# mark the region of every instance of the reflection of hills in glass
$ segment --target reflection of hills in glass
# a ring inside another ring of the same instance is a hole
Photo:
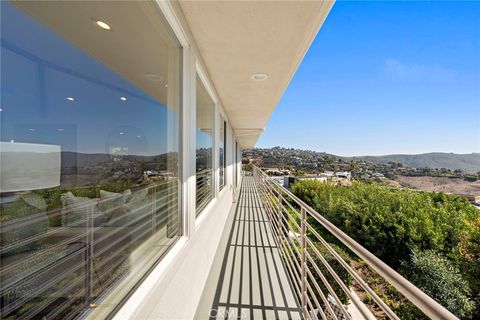
[[[95,184],[99,184],[105,181],[113,180],[127,180],[133,182],[138,182],[145,178],[156,176],[162,177],[178,176],[177,166],[178,160],[178,153],[173,152],[152,156],[128,155],[113,155],[101,153],[90,154],[71,152],[62,152],[61,157],[62,168],[61,169],[61,187],[80,186],[85,186]]]
[[[196,169],[197,171],[201,171],[207,169],[212,168],[212,148],[200,148],[196,150]]]

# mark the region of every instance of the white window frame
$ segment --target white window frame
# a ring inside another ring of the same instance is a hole
[[[218,196],[217,188],[218,188],[218,128],[218,100],[215,94],[203,68],[197,59],[195,59],[195,72],[196,70],[195,79],[195,88],[196,86],[197,76],[206,90],[209,97],[212,101],[214,105],[213,124],[212,149],[212,173],[213,177],[212,182],[212,200],[208,204],[202,211],[197,214],[195,209],[195,217],[198,222],[202,220],[198,220],[209,211]],[[195,124],[192,128],[195,134],[196,130],[196,118],[195,120]],[[195,142],[195,153],[192,157],[196,160],[196,140]],[[197,109],[196,106],[196,96],[195,99],[195,113]],[[199,223],[196,223],[197,228]],[[195,169],[195,176],[196,174],[196,167]],[[194,203],[196,204],[196,197]]]
[[[161,280],[168,268],[193,236],[195,232],[201,225],[202,221],[208,219],[209,212],[219,196],[228,191],[233,192],[237,186],[233,184],[234,180],[239,183],[238,178],[234,179],[235,169],[234,171],[237,148],[236,147],[235,132],[232,126],[199,58],[195,54],[189,39],[189,35],[182,26],[182,18],[177,16],[173,2],[161,0],[153,0],[181,46],[182,53],[180,123],[180,152],[181,166],[180,170],[181,186],[181,209],[182,235],[159,262],[148,276],[148,281],[141,282],[135,291],[114,315],[112,319],[128,319],[133,318],[136,312],[141,306],[144,300],[154,288],[155,283]],[[210,203],[197,217],[196,211],[196,82],[197,74],[215,105],[215,114],[213,148],[214,169],[215,174],[214,185],[214,197]],[[225,186],[219,194],[218,188],[219,184],[218,161],[219,131],[219,115],[221,115],[226,123],[226,135],[225,148],[226,158],[224,178]]]

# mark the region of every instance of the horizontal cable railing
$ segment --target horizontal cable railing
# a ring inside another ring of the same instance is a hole
[[[200,171],[196,172],[196,214],[198,215],[208,204],[213,198],[212,171],[211,169],[207,169]]]
[[[82,202],[64,205],[60,208],[48,210],[0,223],[1,244],[0,249],[1,266],[0,271],[0,318],[13,319],[50,319],[57,318],[66,319],[77,316],[79,309],[86,309],[114,284],[123,279],[130,268],[129,254],[158,232],[164,237],[168,237],[167,227],[175,228],[177,221],[179,189],[177,180],[164,180],[127,194],[121,193],[105,198],[84,198]],[[58,225],[50,225],[53,219],[58,220]]]
[[[252,166],[255,184],[263,205],[269,218],[274,235],[301,305],[302,313],[306,319],[341,320],[348,319],[401,319],[391,308],[375,291],[352,265],[344,259],[314,226],[315,223],[325,230],[345,247],[358,257],[384,281],[394,287],[407,303],[412,304],[427,316],[433,319],[458,319],[458,318],[391,268],[305,203],[288,190],[277,183],[256,166]],[[360,290],[370,297],[369,301],[365,302],[360,299],[355,290]],[[345,305],[345,301],[350,301],[350,306],[357,311],[354,318]],[[348,276],[356,286],[354,291],[346,280]]]

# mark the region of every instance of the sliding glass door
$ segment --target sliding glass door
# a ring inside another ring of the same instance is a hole
[[[67,319],[76,317],[85,310],[95,310],[101,319],[115,309],[181,234],[179,161],[181,48],[153,2],[45,2],[41,1],[15,2],[2,1],[1,6],[1,184],[0,194],[1,270],[0,310],[2,319]],[[207,158],[212,146],[205,145]],[[207,136],[209,127],[203,127]]]

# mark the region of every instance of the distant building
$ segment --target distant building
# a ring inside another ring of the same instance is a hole
[[[349,180],[351,179],[351,172],[343,171],[345,172],[338,172],[335,174],[337,178],[341,178]]]
[[[380,179],[384,178],[384,175],[380,173],[373,173],[372,176],[373,178]]]
[[[285,176],[284,179],[283,186],[288,189],[289,189],[292,184],[296,182],[298,178],[293,176]]]
[[[327,171],[322,173],[321,173],[317,176],[322,177],[323,177],[327,179],[329,179],[333,178],[334,174],[335,173],[331,171]]]
[[[284,176],[271,176],[270,178],[276,183],[279,185],[283,185],[284,183]]]

